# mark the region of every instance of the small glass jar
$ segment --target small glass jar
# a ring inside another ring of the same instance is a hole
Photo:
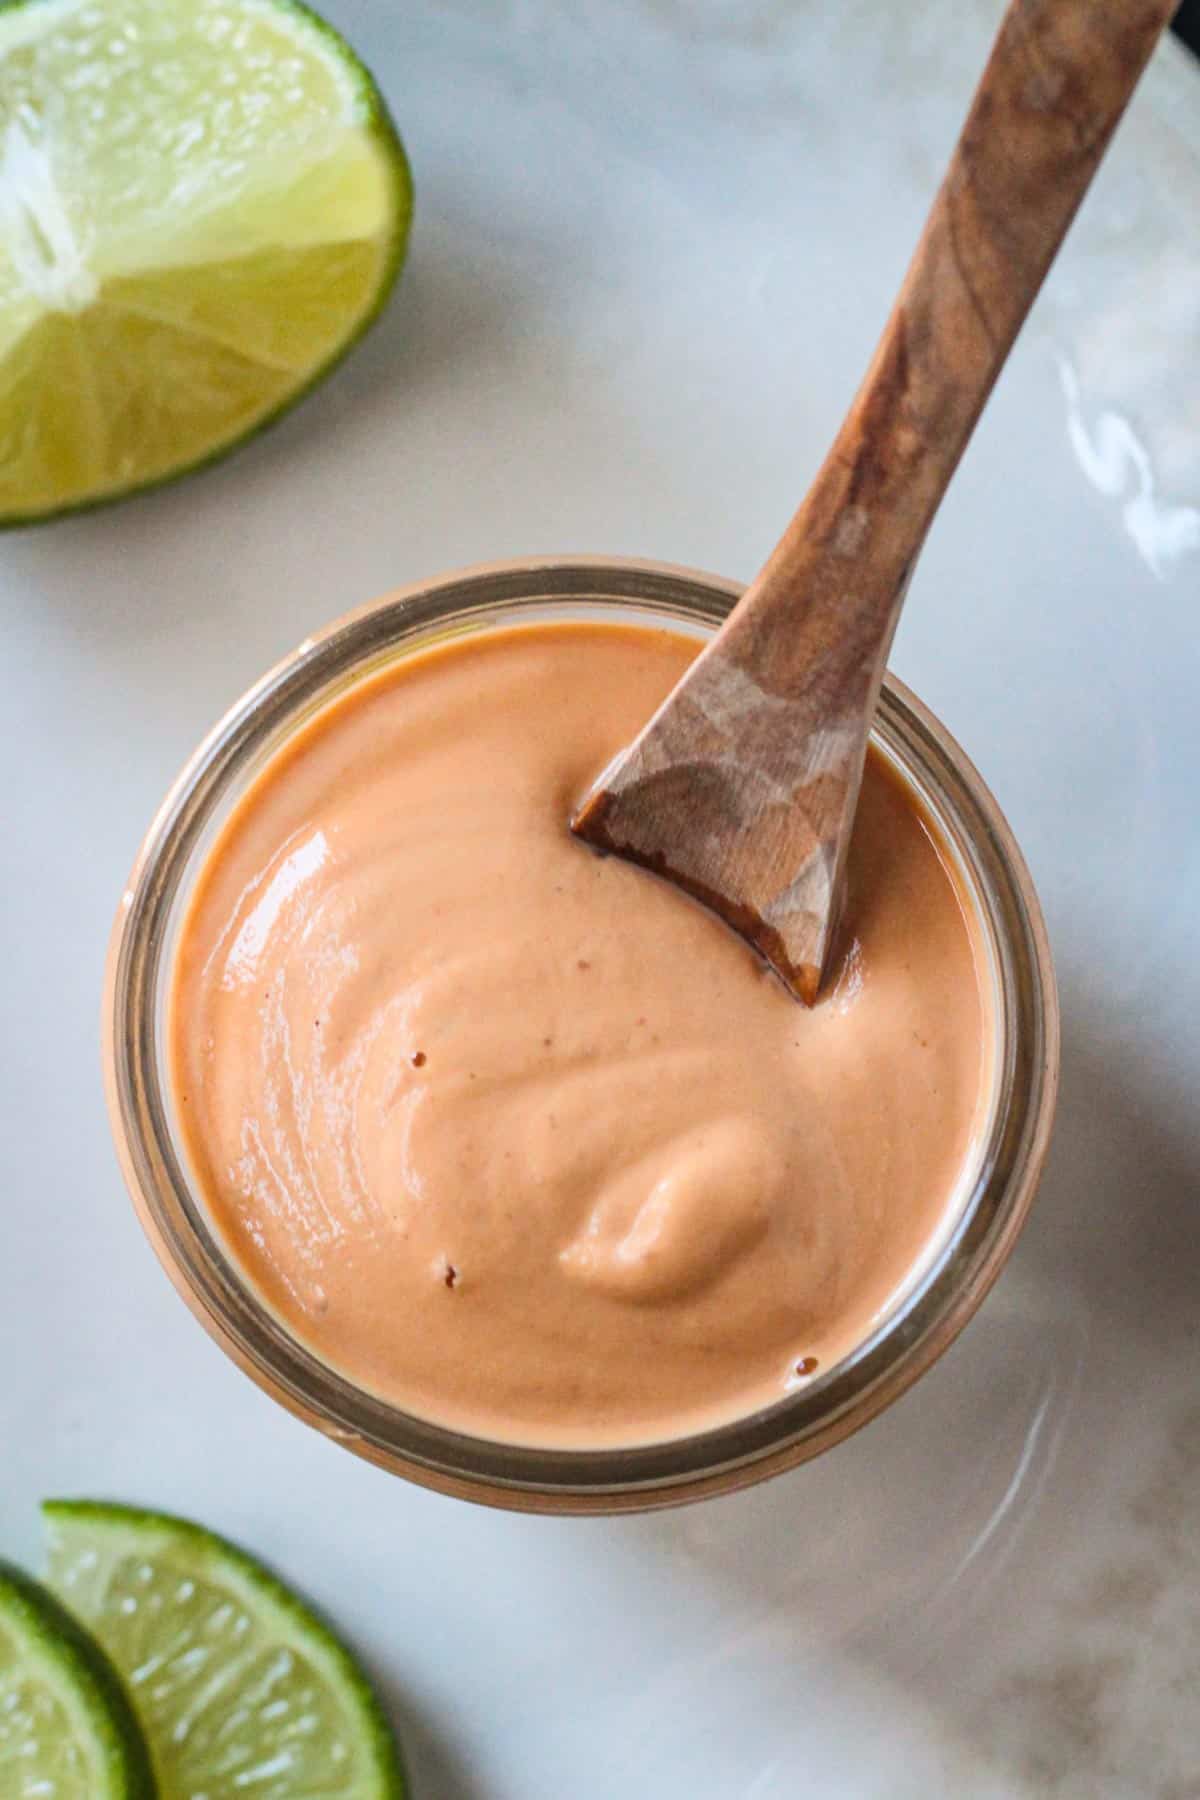
[[[296,729],[355,682],[437,641],[521,622],[596,619],[655,625],[705,639],[739,598],[736,585],[689,571],[641,561],[545,560],[492,564],[403,590],[347,616],[300,646],[237,702],[204,741],[169,791],[142,846],[115,923],[107,974],[103,1029],[107,1099],[123,1171],[146,1232],[181,1294],[218,1343],[270,1394],[317,1429],[378,1464],[442,1492],[520,1510],[582,1514],[662,1507],[741,1487],[797,1464],[842,1440],[898,1396],[943,1352],[975,1311],[1006,1260],[1029,1208],[1047,1149],[1056,1094],[1059,1044],[1057,1003],[1047,937],[1030,877],[1002,814],[960,748],[914,696],[890,676],[883,687],[874,733],[875,745],[903,775],[931,819],[974,911],[992,986],[992,1091],[962,1200],[941,1240],[878,1329],[848,1357],[796,1392],[752,1414],[698,1435],[635,1448],[582,1451],[515,1446],[467,1437],[397,1409],[320,1361],[266,1305],[225,1247],[188,1173],[165,1073],[164,1011],[179,924],[208,847],[248,785]]]

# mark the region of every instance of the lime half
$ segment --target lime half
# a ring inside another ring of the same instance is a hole
[[[124,1677],[146,1732],[162,1793],[176,1800],[398,1800],[406,1793],[398,1753],[385,1716],[362,1669],[348,1651],[303,1603],[249,1556],[199,1526],[174,1518],[101,1503],[51,1501],[44,1505],[51,1582],[63,1600],[91,1629]]]
[[[145,1745],[124,1688],[103,1654],[46,1590],[7,1564],[0,1563],[0,1796],[5,1800],[34,1800],[34,1796],[53,1796],[55,1800],[152,1800],[155,1790]]]
[[[170,478],[231,448],[287,408],[343,354],[378,312],[401,264],[411,212],[411,183],[403,149],[372,78],[343,41],[313,13],[289,0],[25,0],[0,7],[0,524],[29,521],[113,498]]]

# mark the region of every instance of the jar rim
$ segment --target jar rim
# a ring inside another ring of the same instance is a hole
[[[1028,1212],[1047,1149],[1056,1098],[1059,1046],[1058,1006],[1048,941],[1035,890],[1010,828],[973,764],[928,708],[890,673],[884,681],[873,737],[925,800],[963,864],[993,949],[998,1032],[995,1095],[973,1186],[948,1234],[899,1308],[850,1354],[807,1386],[747,1415],[682,1438],[616,1449],[537,1448],[466,1436],[396,1408],[321,1361],[269,1310],[205,1216],[172,1132],[162,1077],[162,979],[171,931],[219,812],[298,727],[364,677],[451,635],[544,619],[611,617],[707,632],[716,629],[743,590],[732,582],[674,565],[628,559],[548,557],[479,565],[398,590],[345,615],[302,643],[236,701],[198,747],[165,797],[143,841],[113,926],[106,977],[103,1053],[110,1118],[127,1185],[151,1243],[185,1300],[222,1347],[271,1395],[322,1432],[385,1467],[435,1489],[518,1510],[583,1513],[650,1509],[740,1487],[814,1456],[851,1433],[907,1389],[963,1328],[1002,1269]]]

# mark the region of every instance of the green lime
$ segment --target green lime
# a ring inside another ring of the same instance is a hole
[[[93,1631],[127,1682],[148,1739],[162,1793],[174,1800],[268,1800],[400,1800],[406,1790],[394,1738],[367,1677],[352,1655],[300,1600],[249,1556],[203,1528],[180,1519],[94,1502],[50,1501],[44,1505],[51,1582],[63,1600]]]
[[[4,1800],[33,1800],[33,1796],[53,1796],[55,1800],[152,1800],[155,1788],[141,1732],[121,1682],[100,1649],[44,1588],[8,1565],[0,1562],[0,1797]]]
[[[0,7],[0,525],[33,520],[125,495],[220,455],[276,417],[332,366],[378,313],[402,262],[411,212],[411,180],[402,146],[371,75],[330,27],[294,0],[20,0]]]

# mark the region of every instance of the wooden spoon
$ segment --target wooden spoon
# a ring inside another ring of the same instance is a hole
[[[720,630],[634,742],[616,758],[580,806],[571,828],[590,844],[655,870],[710,906],[760,951],[798,997],[811,1005],[828,968],[867,743],[886,660],[913,563],[974,425],[1143,68],[1178,0],[1011,0],[947,172],[863,384],[808,494],[770,558]]]

